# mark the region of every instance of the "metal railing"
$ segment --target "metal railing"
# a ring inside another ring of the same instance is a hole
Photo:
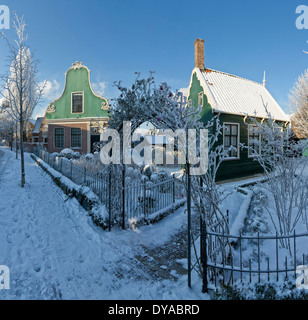
[[[122,224],[124,229],[127,221],[134,219],[146,219],[162,210],[168,210],[179,199],[183,200],[176,185],[175,178],[169,179],[155,184],[151,182],[141,183],[133,183],[129,185],[122,184],[123,177],[119,172],[117,175],[109,173],[105,174],[101,173],[95,173],[88,170],[86,166],[84,167],[74,164],[74,162],[66,158],[57,156],[49,153],[44,149],[35,149],[34,154],[45,162],[51,167],[78,185],[84,185],[88,187],[98,196],[100,201],[105,205],[109,213],[109,221],[113,221],[118,217],[124,221]]]
[[[216,287],[219,283],[228,284],[232,284],[236,281],[255,282],[261,282],[261,279],[270,281],[271,276],[275,275],[275,280],[279,281],[280,277],[284,275],[284,279],[289,279],[291,276],[296,278],[296,270],[299,265],[304,265],[308,262],[307,253],[302,249],[306,247],[302,244],[299,250],[298,242],[307,241],[308,233],[304,233],[298,234],[294,231],[293,235],[279,235],[261,236],[259,232],[256,236],[245,236],[240,233],[239,237],[223,233],[211,232],[206,232],[206,244],[205,257],[201,257],[203,260],[203,266],[207,268],[207,277],[206,281],[209,287],[213,286]]]
[[[71,161],[66,158],[53,155],[49,153],[43,149],[38,149],[34,151],[34,154],[40,158],[55,170],[59,172],[69,179],[75,183],[79,185],[83,185],[87,186],[99,197],[100,201],[106,205],[108,205],[108,201],[107,201],[109,193],[108,190],[109,190],[108,186],[109,182],[107,176],[100,173],[95,173],[88,171],[86,167],[82,167],[75,164]]]
[[[125,187],[125,198],[124,209],[126,213],[127,218],[130,219],[138,217],[142,217],[146,218],[160,211],[169,207],[176,202],[176,195],[175,180],[174,178],[155,184],[146,183],[142,184],[132,184],[129,186]]]

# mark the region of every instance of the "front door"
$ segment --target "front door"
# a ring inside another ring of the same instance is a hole
[[[100,151],[96,149],[98,148],[95,149],[94,144],[98,144],[96,143],[100,142],[100,135],[91,135],[91,153],[95,153],[93,152],[98,151]]]

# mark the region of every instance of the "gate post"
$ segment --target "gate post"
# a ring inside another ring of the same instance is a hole
[[[109,193],[108,197],[109,195],[108,199],[109,198],[108,205],[109,209],[108,207],[109,213],[109,232],[111,232],[111,184],[112,180],[111,175],[111,166],[109,169]]]
[[[201,257],[203,273],[203,280],[202,289],[202,293],[208,293],[208,285],[207,266],[207,234],[206,225],[204,220],[202,216],[201,217]]]
[[[123,200],[122,207],[122,227],[124,231],[125,229],[125,221],[126,223],[125,218],[125,175],[126,173],[125,166],[123,163],[122,178],[122,202]]]
[[[187,202],[188,222],[188,287],[191,288],[191,182],[190,169],[190,165],[187,163],[186,167],[187,171]]]
[[[200,250],[202,267],[203,271],[202,275],[203,277],[202,282],[203,280],[202,289],[202,293],[208,293],[208,286],[207,265],[207,234],[205,218],[207,217],[202,217],[202,215],[200,212],[200,233],[201,231],[200,240],[200,246],[201,246]],[[200,187],[202,191],[203,189],[203,181],[201,176],[200,178]],[[200,202],[202,201],[200,198]]]
[[[172,193],[173,198],[172,200],[174,205],[175,203],[175,174],[173,174],[173,180],[172,185],[173,195]]]

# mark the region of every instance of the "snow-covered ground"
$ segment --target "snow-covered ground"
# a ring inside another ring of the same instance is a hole
[[[134,231],[114,230],[110,233],[96,227],[75,199],[67,199],[64,193],[52,182],[51,178],[38,167],[28,154],[26,154],[26,185],[23,190],[20,186],[20,161],[15,159],[15,154],[8,149],[0,148],[0,264],[10,267],[10,290],[0,290],[0,299],[108,299],[112,300],[133,299],[205,299],[209,296],[201,294],[201,280],[194,274],[192,290],[187,287],[187,276],[177,275],[177,279],[159,279],[152,277],[135,257],[146,256],[145,248],[154,249],[169,241],[186,223],[187,216],[182,208],[156,225],[146,226]],[[170,274],[176,274],[175,270],[170,270]]]

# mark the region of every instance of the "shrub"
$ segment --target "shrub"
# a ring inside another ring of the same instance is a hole
[[[308,300],[308,292],[304,290],[300,290],[296,288],[295,281],[286,281],[283,283],[277,283],[265,282],[253,284],[247,286],[247,284],[223,285],[213,293],[213,300]]]

